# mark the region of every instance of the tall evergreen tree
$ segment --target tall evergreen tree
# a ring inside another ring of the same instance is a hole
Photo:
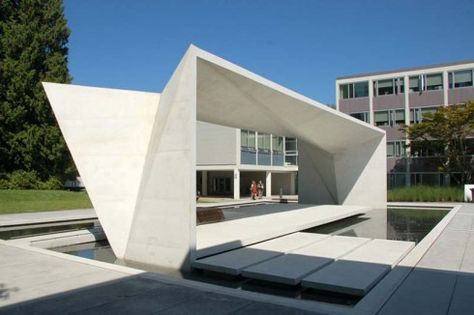
[[[64,14],[62,0],[2,0],[0,4],[0,174],[4,175],[17,170],[35,171],[42,181],[51,176],[62,178],[74,171],[73,163],[48,102],[41,83],[42,81],[68,83],[72,80],[68,72],[67,61],[68,50],[67,44],[70,33]]]

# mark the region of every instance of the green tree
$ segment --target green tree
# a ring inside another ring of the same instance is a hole
[[[439,171],[447,174],[460,173],[462,177],[454,179],[457,184],[462,184],[471,183],[474,178],[473,173],[474,168],[473,147],[467,144],[474,136],[474,102],[468,102],[467,104],[463,104],[443,107],[439,107],[436,112],[425,114],[421,123],[408,126],[404,128],[411,143],[412,154],[415,151],[427,150],[437,157]]]
[[[16,171],[35,172],[41,180],[47,180],[51,175],[63,179],[68,175],[76,172],[73,163],[52,112],[41,84],[42,81],[68,83],[72,80],[68,72],[67,61],[68,50],[67,44],[70,33],[64,14],[62,0],[0,0],[0,174],[6,175]]]

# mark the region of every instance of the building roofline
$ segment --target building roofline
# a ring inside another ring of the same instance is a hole
[[[421,70],[435,68],[451,66],[466,64],[470,63],[474,63],[474,59],[469,59],[471,60],[466,60],[448,63],[438,64],[423,66],[415,67],[403,68],[392,70],[374,72],[364,73],[352,75],[337,77],[336,80],[349,79],[354,78],[358,78],[362,77],[380,75],[394,73]]]

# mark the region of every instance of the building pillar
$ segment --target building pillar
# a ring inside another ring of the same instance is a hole
[[[369,92],[369,122],[371,125],[375,125],[374,116],[374,111],[373,104],[374,92],[373,94],[374,89],[373,85],[373,81],[371,78],[368,82]]]
[[[404,99],[405,107],[404,105],[405,111],[405,125],[408,126],[410,125],[410,116],[409,95],[410,91],[409,76],[405,74],[404,79]],[[406,158],[405,175],[405,186],[411,186],[411,176],[410,171],[411,155],[410,142],[408,138],[407,137],[405,142],[406,148],[406,155],[405,160]]]
[[[295,195],[296,193],[296,172],[291,172],[290,175],[290,193],[291,195]]]
[[[265,195],[267,198],[271,198],[271,190],[272,186],[271,177],[271,173],[272,172],[268,171],[266,173],[265,193]]]
[[[208,176],[207,175],[208,172],[203,170],[202,172],[201,181],[201,195],[203,196],[207,196],[208,192],[208,185],[207,180]]]
[[[444,70],[446,71],[443,71],[443,92],[444,102],[444,106],[448,106],[448,94],[449,86],[448,71]]]
[[[234,200],[239,200],[240,198],[240,173],[239,169],[234,169],[233,172],[233,189],[234,191],[233,196]]]

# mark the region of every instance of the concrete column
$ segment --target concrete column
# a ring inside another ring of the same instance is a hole
[[[448,71],[444,70],[446,71],[443,71],[443,90],[444,102],[444,106],[448,106],[448,96],[449,84],[448,75]]]
[[[240,199],[240,172],[238,169],[234,169],[233,174],[234,172],[234,176],[233,187],[234,191],[233,196],[234,194],[234,200],[236,200]]]
[[[336,81],[336,105],[335,103],[336,107],[336,110],[339,111],[339,100],[340,96],[339,85]]]
[[[201,183],[201,195],[203,196],[207,196],[208,194],[208,188],[207,184],[208,172],[203,170],[202,172]]]
[[[368,83],[369,91],[369,122],[371,125],[375,125],[374,118],[373,97],[374,99],[373,90],[373,81],[371,78]]]
[[[404,89],[405,117],[405,125],[409,126],[410,124],[410,116],[409,95],[410,92],[409,87],[409,76],[405,74],[404,79]],[[411,160],[410,156],[411,154],[409,144],[410,146],[410,142],[407,138],[405,144],[407,146],[406,151],[406,160],[407,160],[405,172],[405,180],[406,186],[411,186],[410,166]]]
[[[291,172],[290,175],[290,193],[291,195],[295,195],[296,193],[296,174],[295,172]]]
[[[272,186],[271,177],[271,173],[272,172],[268,171],[266,173],[266,179],[265,188],[266,192],[265,196],[268,198],[271,198],[271,184]]]

